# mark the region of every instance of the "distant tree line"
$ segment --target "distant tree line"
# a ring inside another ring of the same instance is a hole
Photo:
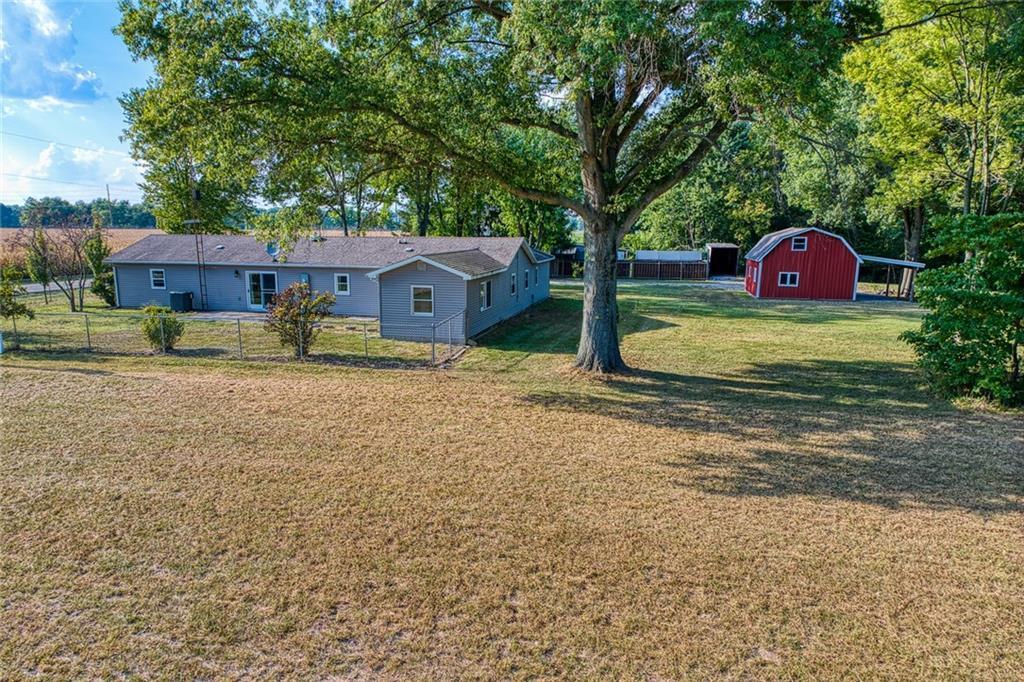
[[[133,203],[126,200],[109,200],[99,198],[89,201],[77,201],[73,203],[59,197],[46,197],[38,198],[28,197],[22,205],[12,205],[0,204],[0,227],[41,227],[56,226],[71,223],[106,228],[154,228],[157,224],[155,215],[145,203]]]

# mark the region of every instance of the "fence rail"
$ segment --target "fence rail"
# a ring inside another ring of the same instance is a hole
[[[142,324],[149,316],[138,314],[37,312],[33,319],[0,320],[0,333],[7,351],[18,349],[29,351],[58,352],[96,352],[137,355],[173,353],[184,356],[255,360],[313,359],[325,361],[357,361],[393,365],[425,365],[435,362],[439,351],[425,341],[410,341],[381,337],[379,321],[354,318],[327,318],[316,325],[317,335],[311,348],[296,349],[284,346],[274,332],[265,329],[262,318],[222,316],[212,317],[184,315],[175,316],[184,323],[184,332],[172,348],[168,346],[161,315],[161,337],[152,345],[142,331]],[[453,334],[453,350],[456,341],[462,344],[462,339]],[[448,341],[446,335],[437,341]]]

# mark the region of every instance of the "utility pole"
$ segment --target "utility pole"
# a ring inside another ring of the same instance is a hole
[[[113,229],[114,225],[112,215],[112,205],[109,187],[109,182],[106,185],[106,191],[108,203],[108,219],[109,227]]]

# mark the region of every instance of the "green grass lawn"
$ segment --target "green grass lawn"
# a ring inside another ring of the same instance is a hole
[[[580,316],[580,288],[556,285],[551,300],[490,332],[451,370],[231,360],[221,356],[17,352],[0,358],[0,677],[477,677],[1021,679],[1024,672],[1024,414],[941,400],[928,391],[898,333],[919,323],[919,310],[900,304],[778,304],[692,285],[621,286],[621,346],[633,373],[599,380],[570,370]]]
[[[52,294],[48,303],[42,294],[25,295],[23,299],[37,315],[34,319],[17,320],[17,338],[10,321],[0,320],[0,329],[9,343],[15,340],[24,350],[32,351],[61,352],[91,350],[100,353],[129,354],[150,354],[154,352],[141,333],[142,313],[136,309],[111,309],[95,296],[87,292],[83,311],[71,314],[66,297]],[[313,352],[315,361],[329,363],[420,366],[430,363],[430,344],[380,338],[378,323],[332,316],[324,321]],[[266,331],[260,322],[249,317],[240,324],[232,319],[187,319],[193,315],[182,314],[186,331],[175,347],[176,354],[183,357],[264,360],[289,360],[293,354],[290,349],[282,347],[276,336]]]

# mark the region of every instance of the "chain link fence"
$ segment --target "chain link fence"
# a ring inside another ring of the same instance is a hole
[[[0,320],[4,351],[20,350],[38,352],[97,352],[113,354],[142,355],[162,354],[166,341],[161,333],[152,346],[141,328],[147,315],[130,313],[69,313],[37,312],[33,319]],[[302,349],[301,358],[315,361],[398,366],[424,366],[444,364],[466,347],[461,336],[449,343],[447,327],[432,340],[414,341],[381,337],[379,321],[360,318],[327,318],[316,325],[318,332],[312,347]],[[165,352],[180,356],[254,360],[292,360],[298,357],[297,349],[282,344],[277,334],[265,328],[259,316],[233,317],[228,315],[180,314],[175,317],[184,324],[183,334]]]

